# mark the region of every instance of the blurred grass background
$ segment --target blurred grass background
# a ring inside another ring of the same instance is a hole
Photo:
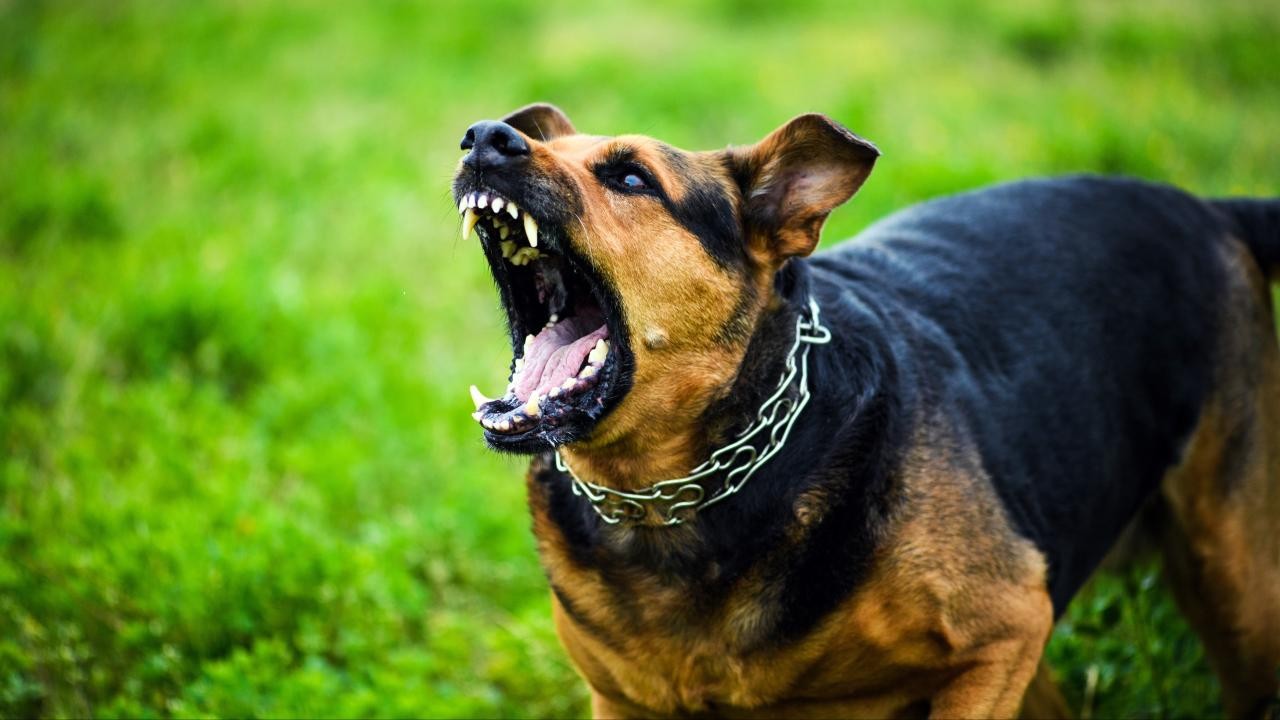
[[[771,2],[764,0],[653,0],[580,6],[569,2],[43,2],[0,0],[0,716],[584,716],[585,692],[556,643],[524,508],[521,463],[487,454],[468,416],[467,384],[497,387],[509,357],[481,254],[460,239],[447,188],[465,126],[537,99],[556,102],[590,133],[644,132],[693,149],[752,142],[797,112],[822,110],[878,143],[885,154],[861,195],[828,224],[828,243],[909,202],[993,181],[1074,170],[1129,173],[1175,183],[1196,192],[1276,195],[1280,185],[1280,4],[1259,2]],[[1157,567],[1099,579],[1062,623],[1049,649],[1071,702],[1090,716],[1193,717],[1221,712],[1199,648],[1160,586]]]

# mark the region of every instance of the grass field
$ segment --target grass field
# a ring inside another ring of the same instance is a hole
[[[887,3],[652,0],[578,7],[568,2],[52,2],[0,0],[0,716],[584,716],[586,693],[555,642],[523,502],[521,463],[487,454],[468,414],[467,384],[497,382],[509,357],[481,254],[459,238],[448,186],[465,126],[533,100],[552,100],[592,133],[646,132],[692,149],[751,142],[796,113],[820,109],[880,144],[885,156],[858,199],[831,219],[828,243],[907,203],[991,181],[1075,170],[1134,173],[1207,194],[1280,192],[1280,4],[1257,2],[937,2]],[[1199,648],[1160,586],[1158,567],[1100,579],[1063,621],[1049,649],[1072,703],[1093,716],[1192,717],[1221,712]]]

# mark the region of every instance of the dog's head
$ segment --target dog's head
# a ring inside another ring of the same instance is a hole
[[[465,152],[452,186],[467,237],[476,228],[505,308],[514,352],[507,391],[492,401],[472,389],[488,444],[499,450],[530,452],[571,443],[603,445],[629,435],[653,435],[689,426],[733,381],[757,320],[770,298],[773,275],[788,258],[806,255],[816,247],[825,217],[861,187],[879,154],[875,147],[822,115],[800,115],[752,146],[711,152],[686,152],[641,135],[607,137],[579,134],[561,111],[549,105],[531,105],[497,121],[482,121],[468,129],[461,146]]]

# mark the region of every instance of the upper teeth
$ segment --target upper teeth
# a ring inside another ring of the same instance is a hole
[[[501,214],[504,209],[513,220],[522,217],[525,240],[533,251],[525,252],[511,251],[504,249],[503,256],[518,265],[525,264],[539,256],[536,250],[538,246],[538,221],[526,211],[522,215],[518,205],[513,201],[501,197],[490,191],[475,191],[466,194],[459,201],[459,213],[463,215],[462,228],[462,235],[464,239],[469,236],[483,216],[490,219],[501,240],[505,241],[511,232]]]
[[[468,207],[464,212],[461,232],[464,240],[468,237],[478,222],[479,218],[477,214],[473,208]]]
[[[536,221],[527,211],[523,218],[525,234],[532,248],[536,248],[538,243],[538,226]]]
[[[515,202],[501,197],[490,191],[473,191],[463,196],[459,201],[459,211],[461,215],[467,208],[487,209],[494,215],[505,208],[513,219],[519,218],[519,208]]]

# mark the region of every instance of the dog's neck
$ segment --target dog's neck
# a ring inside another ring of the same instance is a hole
[[[658,482],[683,477],[751,423],[765,400],[778,389],[778,381],[788,354],[796,343],[796,319],[808,300],[807,283],[797,282],[800,273],[795,268],[781,271],[773,293],[762,309],[738,370],[728,385],[720,390],[701,412],[690,414],[690,421],[677,428],[658,426],[641,428],[605,446],[567,447],[560,449],[561,457],[582,481],[618,490],[633,491],[647,488]],[[722,482],[725,478],[713,476],[706,478],[708,486]]]
[[[798,299],[812,297],[820,304],[823,322],[833,333],[830,344],[815,347],[808,360],[810,404],[798,417],[784,446],[736,493],[715,505],[698,511],[677,527],[663,527],[650,516],[641,523],[607,523],[566,473],[556,470],[551,455],[535,461],[531,490],[536,513],[540,508],[586,562],[638,568],[695,583],[708,593],[708,576],[729,582],[764,557],[773,538],[800,523],[808,533],[834,525],[848,542],[840,552],[856,564],[875,548],[875,535],[891,507],[897,458],[892,451],[910,429],[897,404],[905,394],[885,314],[872,306],[851,302],[819,284],[823,280],[815,272],[813,286],[782,287],[783,303],[761,317],[729,393],[702,409],[698,433],[685,436],[685,442],[702,446],[701,452],[685,454],[682,465],[666,464],[663,477],[637,471],[633,481],[642,487],[686,474],[755,418],[762,402],[776,388],[789,346],[796,338],[796,316],[805,306]],[[608,482],[605,472],[653,467],[651,449],[636,445],[633,460],[592,453],[567,454],[568,466],[590,483]],[[725,477],[714,474],[703,486],[711,492],[722,487]],[[860,531],[847,536],[849,527]]]

